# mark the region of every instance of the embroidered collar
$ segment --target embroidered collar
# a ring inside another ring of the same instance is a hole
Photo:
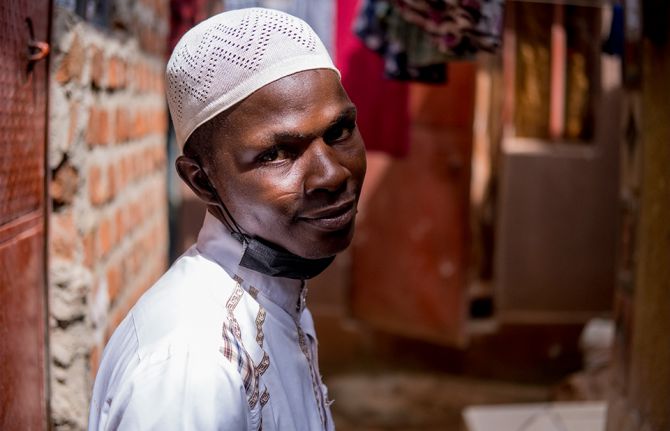
[[[298,320],[306,305],[307,288],[304,281],[278,277],[272,277],[249,269],[239,265],[244,250],[242,245],[232,237],[223,224],[214,216],[207,212],[195,246],[204,256],[216,262],[233,277],[239,278],[243,280],[242,286],[249,294],[252,287],[269,300],[289,314],[294,320]]]

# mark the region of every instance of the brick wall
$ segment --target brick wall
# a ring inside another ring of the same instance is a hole
[[[63,8],[55,6],[53,21],[50,84],[49,152],[51,215],[49,221],[49,321],[51,365],[50,374],[52,421],[53,429],[84,429],[87,423],[90,392],[103,347],[113,330],[136,300],[165,271],[167,260],[166,142],[167,112],[164,96],[164,72],[169,13],[167,0],[118,1],[110,2],[111,11],[105,28],[96,27]]]

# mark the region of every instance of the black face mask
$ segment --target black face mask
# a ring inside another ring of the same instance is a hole
[[[294,254],[260,238],[253,238],[243,232],[230,213],[219,197],[219,204],[223,210],[223,221],[233,237],[244,246],[244,251],[239,265],[269,276],[303,280],[310,279],[320,274],[331,264],[335,256],[318,259],[308,259]],[[210,181],[210,185],[218,197],[218,193]]]
[[[238,232],[231,232],[232,236],[234,237],[244,245],[244,251],[239,265],[270,276],[304,280],[313,278],[325,270],[334,260],[335,256],[318,259],[309,259],[301,257],[285,250],[279,248],[272,244],[261,239],[252,238]]]

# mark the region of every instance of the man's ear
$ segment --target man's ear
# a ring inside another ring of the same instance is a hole
[[[182,155],[177,158],[175,163],[176,169],[180,177],[201,200],[209,206],[219,207],[219,199],[216,191],[213,187],[202,167],[192,159],[186,156]]]

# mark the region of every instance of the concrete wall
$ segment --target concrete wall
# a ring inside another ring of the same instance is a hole
[[[84,429],[87,423],[90,392],[104,344],[113,330],[136,300],[165,270],[167,258],[166,138],[167,130],[167,112],[164,96],[165,47],[169,21],[169,3],[165,0],[107,1],[111,9],[105,28],[93,26],[69,10],[56,6],[53,15],[50,85],[48,164],[51,174],[49,189],[51,208],[49,223],[48,257],[50,381],[52,425],[57,430]]]

